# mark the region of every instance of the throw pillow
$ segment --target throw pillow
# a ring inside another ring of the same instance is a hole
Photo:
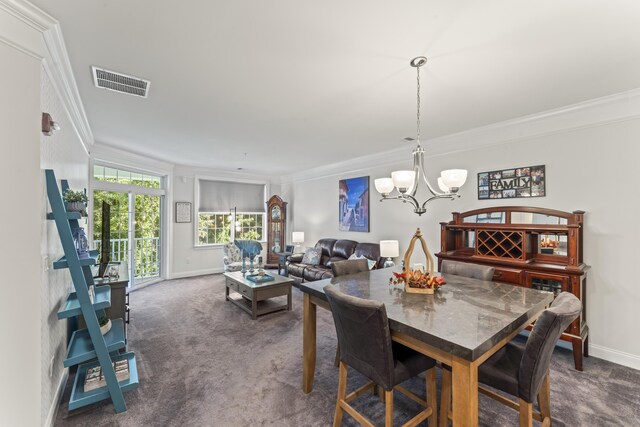
[[[371,260],[362,255],[358,256],[354,253],[347,259],[349,260],[362,259],[366,259],[368,263],[368,267],[370,271],[371,270],[375,267],[376,263],[376,261]]]
[[[319,265],[321,260],[322,252],[322,248],[308,248],[305,252],[302,260],[302,264],[313,265]]]

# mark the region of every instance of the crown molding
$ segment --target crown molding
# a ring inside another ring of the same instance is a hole
[[[137,168],[141,171],[146,171],[159,174],[168,175],[172,174],[174,168],[173,164],[154,158],[148,155],[136,153],[99,142],[93,146],[93,151],[91,157],[93,162],[103,163],[117,167]]]
[[[1,41],[41,61],[56,91],[85,150],[88,155],[95,141],[81,100],[67,52],[59,22],[53,17],[29,2],[24,0],[0,0],[0,26],[3,30],[0,36]]]
[[[424,141],[422,144],[426,149],[425,157],[429,158],[521,141],[532,138],[568,132],[580,129],[640,118],[640,88],[610,95],[542,112]],[[411,146],[404,147],[342,161],[282,176],[280,180],[282,184],[324,178],[340,174],[360,172],[371,168],[411,162]]]

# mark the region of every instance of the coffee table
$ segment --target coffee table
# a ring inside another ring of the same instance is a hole
[[[276,279],[262,283],[255,283],[245,278],[242,272],[238,271],[236,272],[225,272],[225,299],[231,302],[251,315],[254,320],[259,316],[273,312],[283,310],[291,311],[292,303],[292,292],[291,287],[293,283],[293,279],[287,278],[276,274],[268,273]],[[281,296],[286,296],[287,300],[286,305],[272,299]],[[233,290],[238,296],[229,293]]]

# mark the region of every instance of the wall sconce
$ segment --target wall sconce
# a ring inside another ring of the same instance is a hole
[[[52,135],[53,131],[56,131],[61,129],[60,125],[52,119],[49,113],[42,113],[42,133],[47,136],[48,136]]]

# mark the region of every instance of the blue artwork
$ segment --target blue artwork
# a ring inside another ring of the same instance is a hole
[[[369,232],[369,176],[339,180],[339,231]]]

